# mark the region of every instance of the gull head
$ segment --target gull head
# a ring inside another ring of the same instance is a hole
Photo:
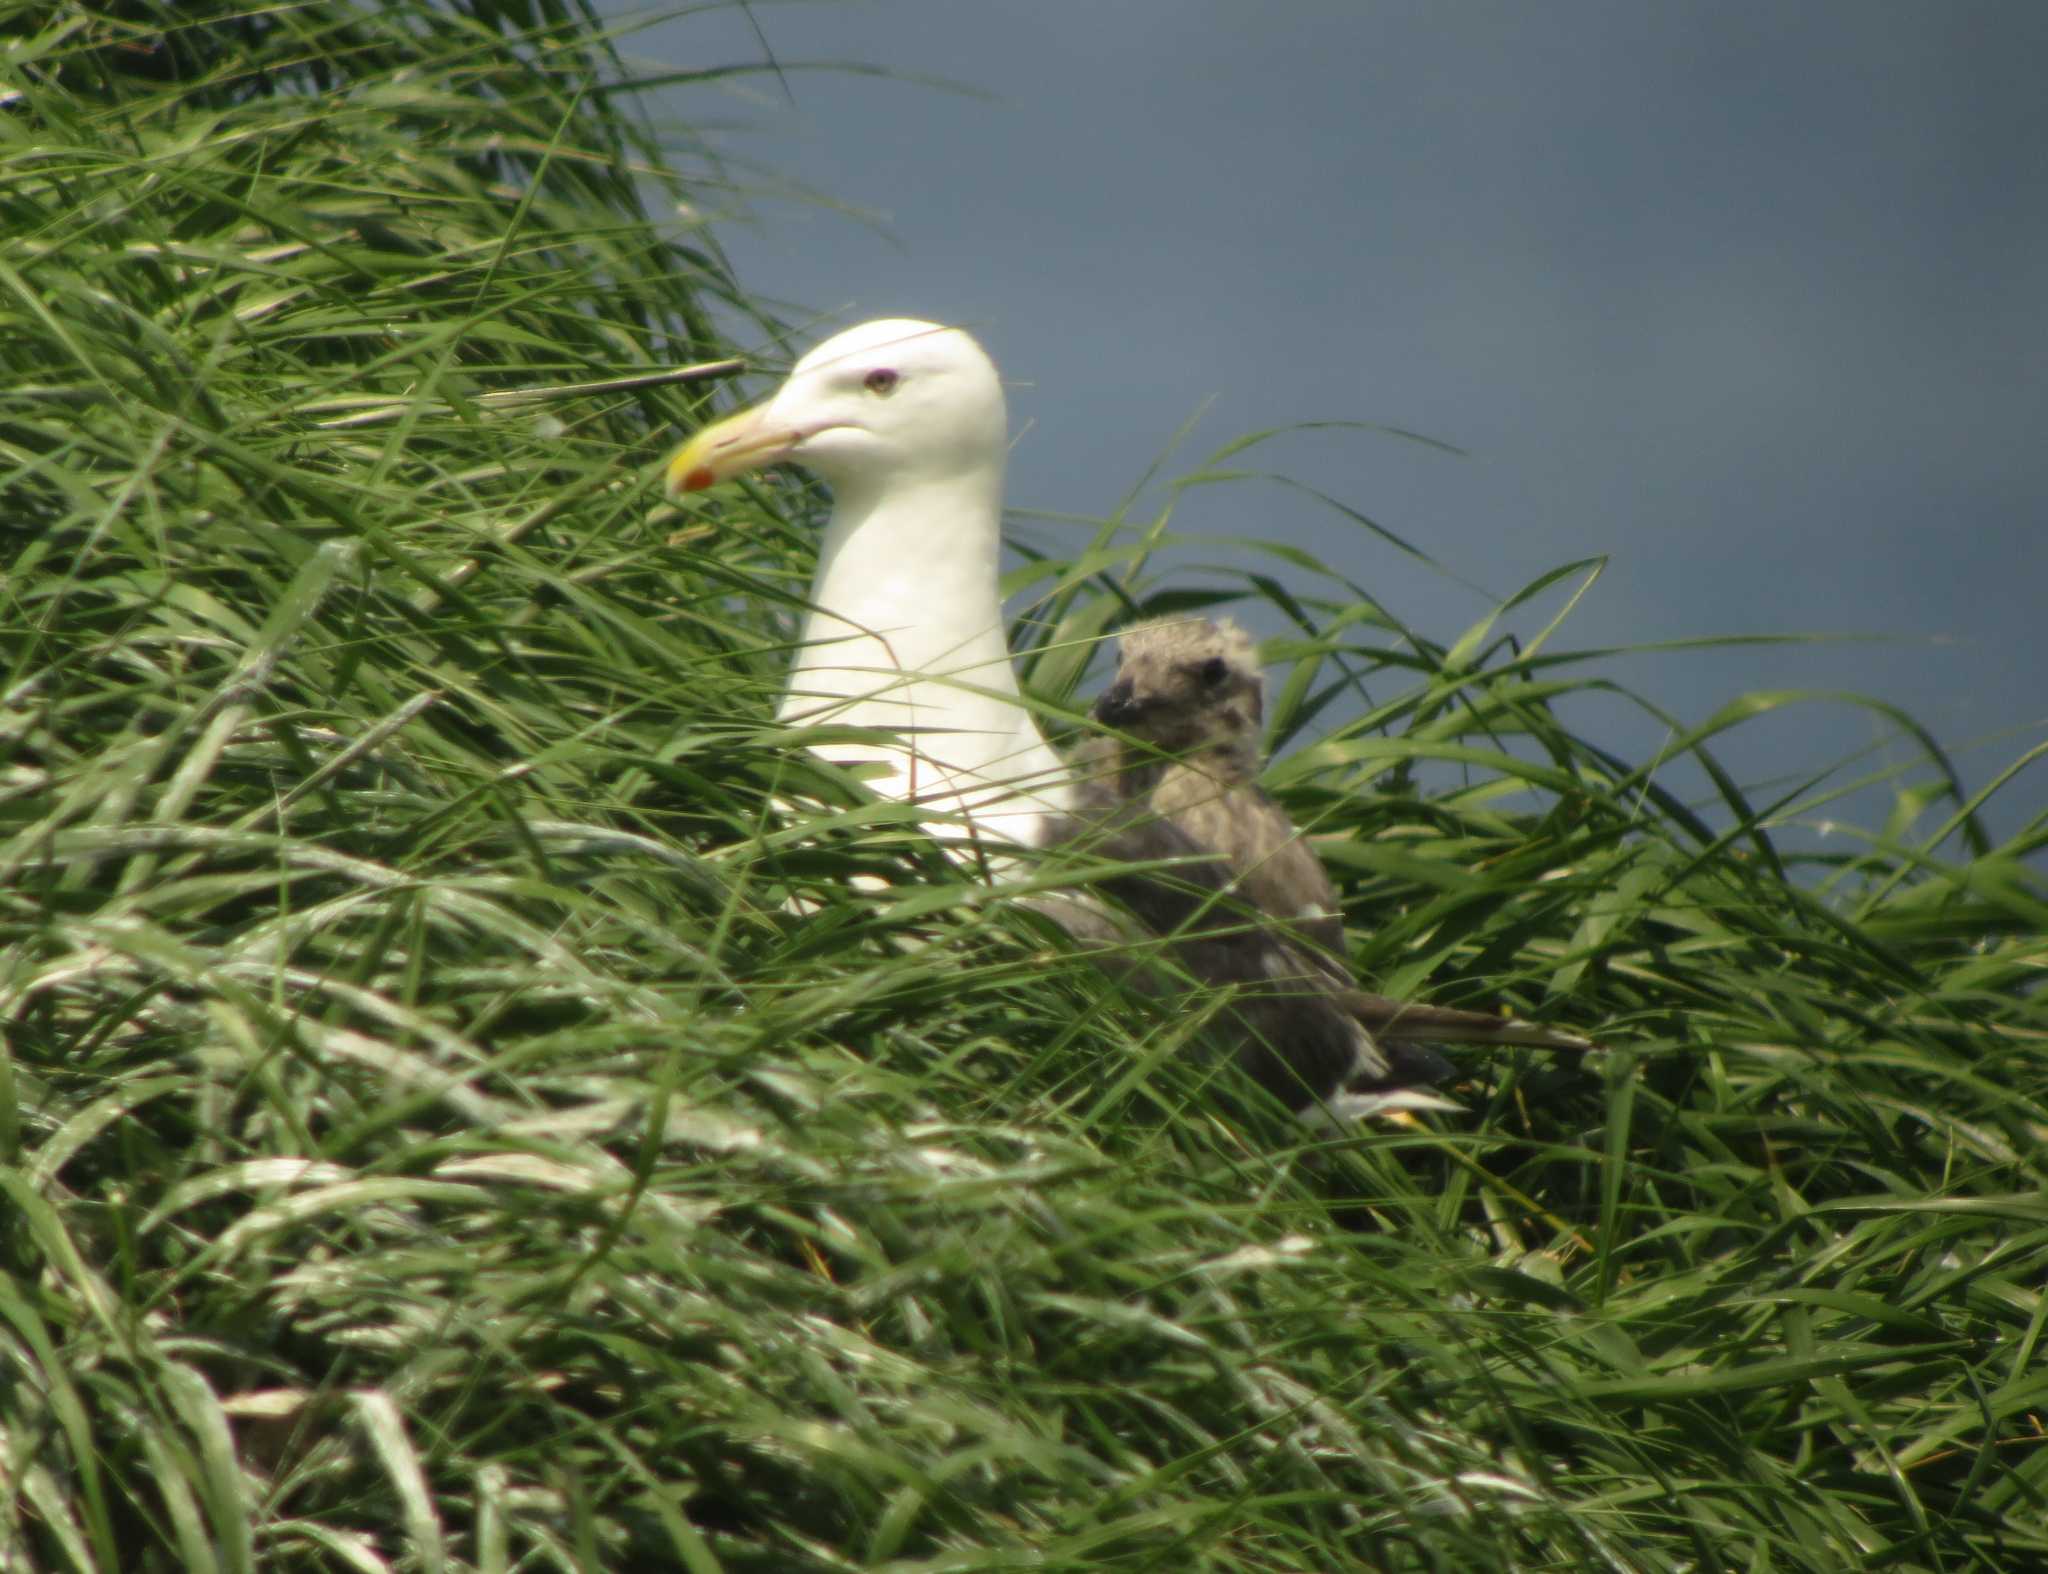
[[[1224,748],[1256,760],[1263,709],[1263,676],[1251,638],[1233,623],[1174,616],[1137,625],[1120,635],[1118,674],[1093,706],[1094,719],[1123,731],[1165,753],[1176,754],[1199,748]]]
[[[825,341],[803,356],[771,399],[700,430],[673,455],[665,471],[669,494],[697,490],[776,462],[798,463],[824,479],[843,503],[848,492],[877,494],[910,484],[999,476],[1006,451],[1007,425],[1002,389],[993,363],[964,330],[911,319],[882,319],[855,326]]]

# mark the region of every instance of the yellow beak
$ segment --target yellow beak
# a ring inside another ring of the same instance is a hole
[[[785,457],[803,438],[805,433],[770,418],[770,403],[746,409],[698,431],[676,451],[666,466],[664,485],[668,495],[700,490]]]

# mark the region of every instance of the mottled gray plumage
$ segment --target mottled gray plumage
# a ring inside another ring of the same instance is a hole
[[[1236,898],[1266,918],[1262,955],[1247,957],[1245,939],[1223,935],[1187,963],[1198,975],[1233,984],[1258,972],[1287,985],[1288,1019],[1265,1024],[1273,1031],[1250,1057],[1254,1074],[1296,1105],[1347,1088],[1389,1088],[1439,1081],[1453,1069],[1428,1043],[1520,1044],[1584,1049],[1589,1041],[1510,1019],[1403,1002],[1360,990],[1349,968],[1337,895],[1318,858],[1282,808],[1259,787],[1263,678],[1251,640],[1228,622],[1176,617],[1135,626],[1119,638],[1120,669],[1094,708],[1094,717],[1121,735],[1091,737],[1074,756],[1096,820],[1126,827],[1124,856],[1136,853],[1143,827],[1151,825],[1150,855],[1191,857],[1206,871],[1204,893],[1188,899],[1184,922],[1221,897]],[[1351,1043],[1348,1057],[1331,1048],[1330,1018],[1344,1018]]]
[[[1109,777],[1085,776],[1072,813],[1045,821],[1045,846],[1087,848],[1112,863],[1147,866],[1142,870],[1110,876],[1099,884],[1151,934],[1167,940],[1176,959],[1195,979],[1234,991],[1228,1010],[1240,1040],[1239,1062],[1262,1085],[1292,1108],[1300,1108],[1350,1085],[1392,1089],[1436,1079],[1400,1073],[1365,1032],[1326,974],[1287,933],[1244,909],[1228,865],[1139,800],[1118,795]],[[1128,938],[1103,910],[1074,897],[1041,895],[1025,899],[1024,904],[1057,922],[1079,941],[1127,956]]]

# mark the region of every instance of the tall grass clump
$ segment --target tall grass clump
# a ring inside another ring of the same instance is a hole
[[[1995,846],[1930,743],[1894,785],[1899,814],[1824,861],[1788,850],[1779,828],[1833,788],[1756,801],[1716,763],[1719,735],[1783,699],[1739,699],[1652,761],[1614,758],[1561,717],[1614,693],[1598,656],[1502,632],[1552,587],[1444,644],[1303,561],[1281,582],[1241,550],[1220,589],[1150,575],[1171,517],[1018,570],[1029,671],[1052,714],[1078,690],[1091,637],[1126,612],[1248,600],[1281,639],[1274,782],[1340,877],[1361,967],[1389,990],[1540,1015],[1599,1037],[1599,1054],[1467,1056],[1454,1117],[1310,1136],[1198,1050],[1209,1001],[1132,999],[771,723],[817,507],[801,486],[660,508],[651,466],[705,392],[633,377],[726,354],[713,322],[774,338],[713,247],[645,210],[728,178],[684,133],[655,146],[593,16],[560,0],[131,4],[0,10],[0,543],[0,1568],[29,1570],[1558,1569],[2017,1569],[2048,1561],[2048,1384],[2037,1361],[2048,1281],[2044,823]],[[1674,762],[1713,785],[1707,804],[1673,793]]]

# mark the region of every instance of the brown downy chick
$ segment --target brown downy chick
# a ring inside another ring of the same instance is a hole
[[[1333,999],[1371,1034],[1387,1063],[1387,1074],[1361,1079],[1381,1086],[1440,1080],[1453,1069],[1427,1043],[1515,1044],[1578,1049],[1593,1047],[1586,1039],[1495,1015],[1402,1002],[1360,990],[1349,966],[1336,892],[1315,853],[1281,807],[1255,782],[1262,765],[1263,675],[1250,638],[1232,623],[1173,617],[1135,626],[1119,638],[1119,672],[1093,708],[1094,718],[1123,732],[1125,738],[1091,740],[1078,757],[1119,796],[1171,825],[1192,845],[1219,856],[1230,872],[1229,889],[1266,915],[1284,923],[1321,970]]]
[[[1135,744],[1121,744],[1114,769],[1122,796],[1145,799],[1154,813],[1172,822],[1194,842],[1224,856],[1244,897],[1262,912],[1285,921],[1295,933],[1340,967],[1345,945],[1336,894],[1326,872],[1285,812],[1255,783],[1262,766],[1263,674],[1251,639],[1232,622],[1174,618],[1137,625],[1119,637],[1120,669],[1093,709],[1094,718],[1125,733]]]

